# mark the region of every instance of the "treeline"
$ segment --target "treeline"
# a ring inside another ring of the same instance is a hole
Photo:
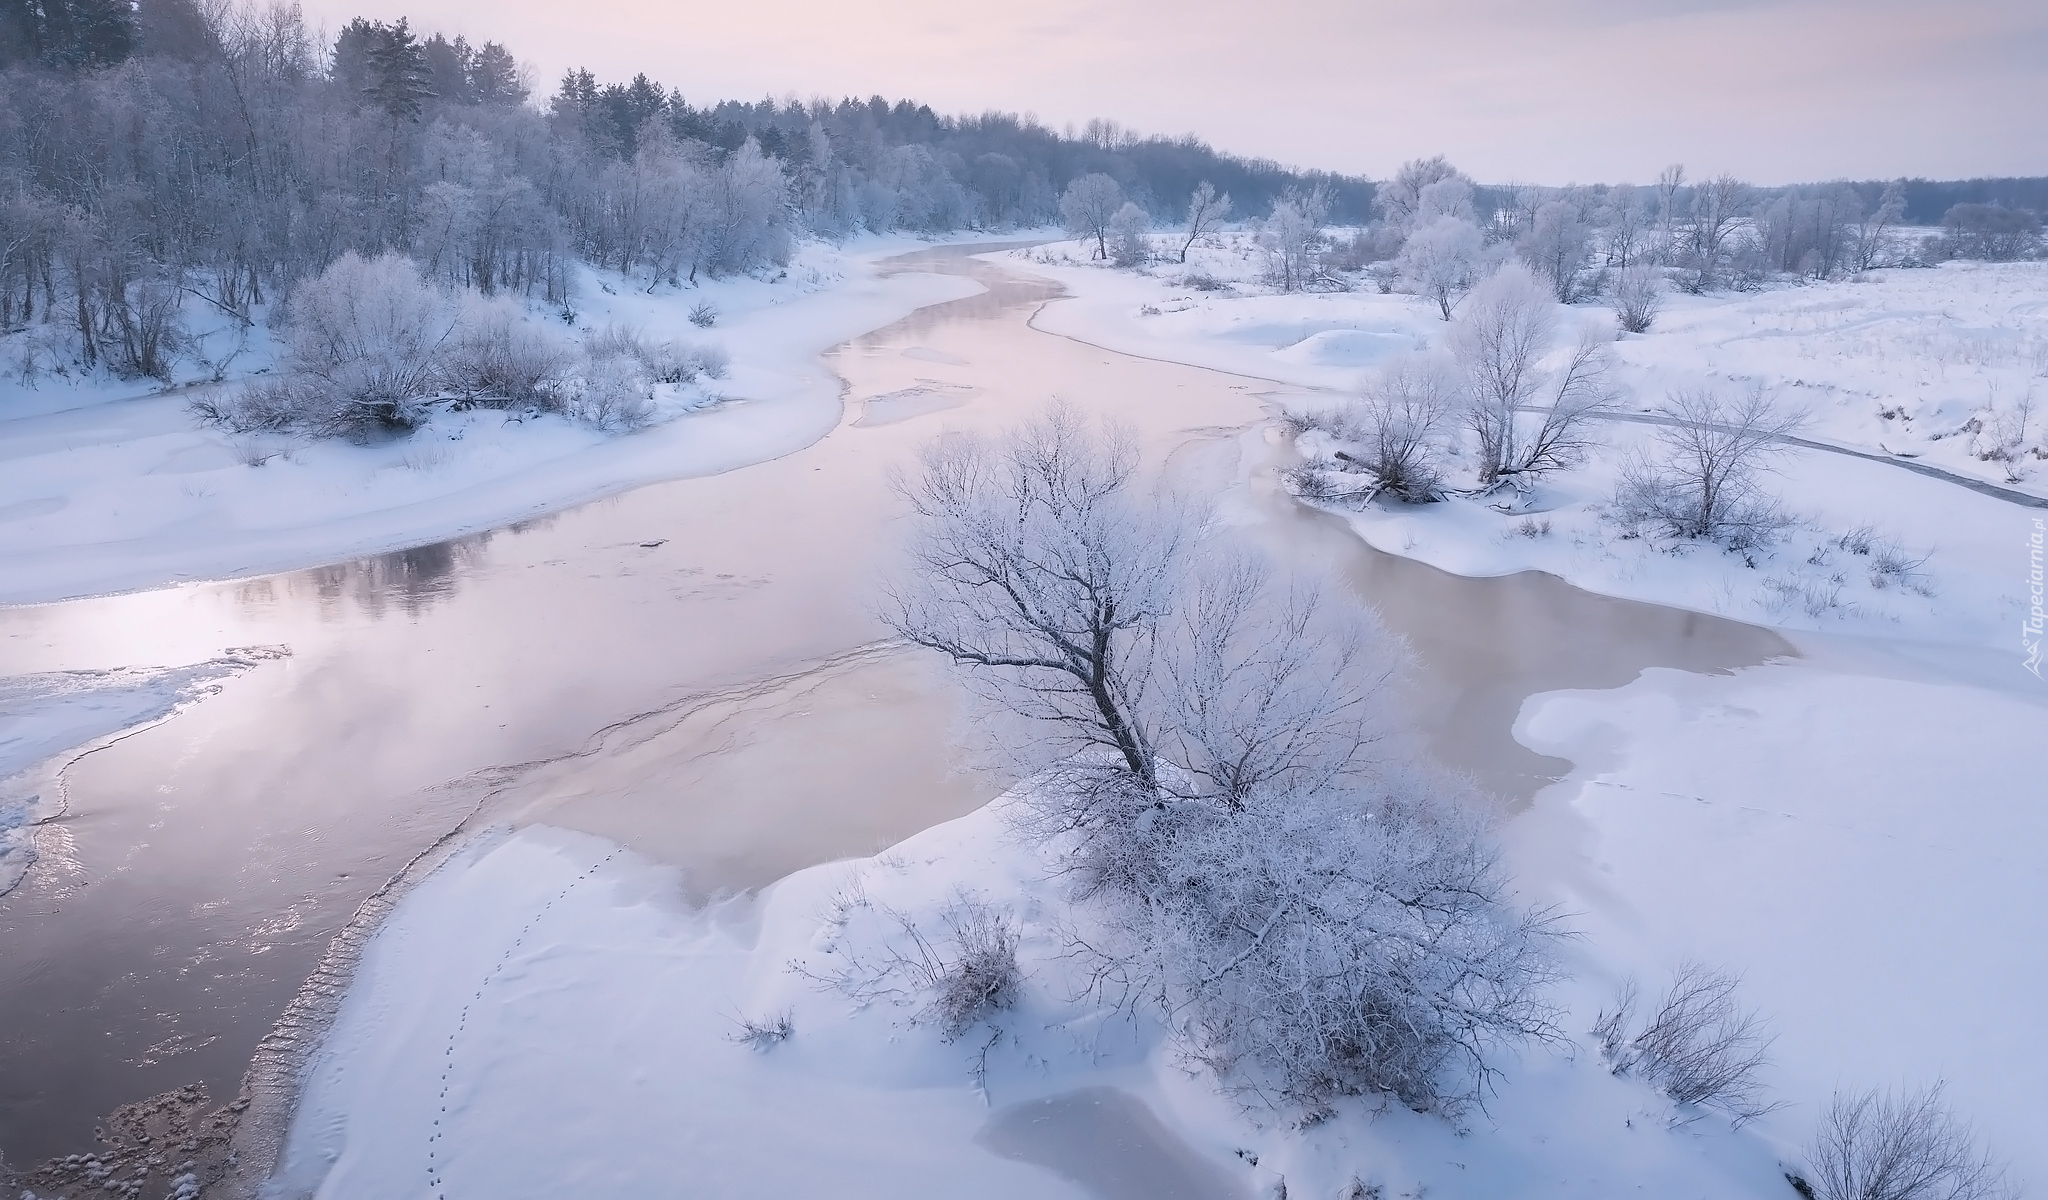
[[[537,95],[509,50],[357,18],[330,43],[317,43],[296,5],[205,7],[178,0],[0,0],[0,332],[32,326],[62,334],[71,363],[162,376],[180,346],[182,312],[198,303],[249,323],[260,307],[344,256],[409,255],[438,286],[567,307],[577,260],[628,273],[652,286],[768,267],[785,260],[794,234],[1030,227],[1057,219],[1060,193],[1078,175],[1109,173],[1139,202],[1169,214],[1200,179],[1213,179],[1250,199],[1316,184],[1362,218],[1371,185],[1222,155],[1192,139],[1137,138],[1104,121],[1072,136],[1005,113],[950,119],[912,102],[720,103],[701,108],[644,75],[619,85],[574,70],[547,96]]]

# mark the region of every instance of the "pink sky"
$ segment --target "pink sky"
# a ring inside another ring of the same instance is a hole
[[[537,70],[547,92],[565,67],[583,65],[608,80],[643,71],[692,99],[884,95],[918,99],[943,112],[1032,111],[1053,127],[1102,115],[1144,132],[1194,133],[1221,148],[1298,165],[1383,176],[1407,158],[1440,153],[1489,182],[1649,181],[1665,162],[1683,161],[1694,176],[1730,170],[1762,184],[1841,177],[2024,175],[2048,174],[2048,3],[2038,0],[1272,0],[1264,2],[1041,0],[996,5],[974,0],[750,0],[718,4],[601,0],[505,0],[489,6],[455,0],[310,0],[309,17],[334,29],[350,16],[411,17],[417,28],[502,41]]]

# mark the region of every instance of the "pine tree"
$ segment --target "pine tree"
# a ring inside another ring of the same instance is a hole
[[[366,56],[367,78],[363,92],[396,122],[418,120],[425,100],[435,96],[424,50],[410,30],[406,18],[400,18],[393,26],[374,25],[375,36],[369,42]]]

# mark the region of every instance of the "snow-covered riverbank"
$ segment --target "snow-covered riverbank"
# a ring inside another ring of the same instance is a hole
[[[34,602],[196,579],[262,573],[412,546],[506,524],[650,482],[722,471],[786,454],[823,436],[839,419],[838,382],[817,358],[825,349],[926,305],[974,293],[968,280],[912,273],[880,277],[873,264],[926,243],[895,237],[861,239],[842,248],[809,242],[778,279],[732,278],[652,295],[618,277],[588,271],[578,295],[578,326],[631,325],[653,335],[713,344],[731,356],[730,374],[707,385],[722,401],[625,436],[610,435],[554,415],[520,421],[493,409],[442,414],[409,437],[378,445],[249,439],[200,425],[186,409],[196,383],[166,394],[138,384],[44,377],[33,387],[9,383],[0,411],[0,603]],[[234,361],[229,379],[268,365],[261,328],[248,352]],[[719,315],[708,331],[690,325],[689,312],[709,303]]]

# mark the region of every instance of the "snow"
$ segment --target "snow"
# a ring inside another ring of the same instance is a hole
[[[1141,1187],[1088,1193],[986,1147],[1017,1154],[1016,1109],[1109,1086],[1137,1099],[1169,1132],[1137,1151],[1249,1197],[1283,1179],[1291,1195],[1334,1195],[1349,1179],[1450,1197],[1577,1196],[1623,1186],[1706,1197],[1752,1196],[1781,1183],[1770,1143],[1710,1121],[1669,1129],[1661,1103],[1639,1085],[1611,1077],[1588,1056],[1532,1055],[1466,1136],[1439,1118],[1355,1108],[1307,1130],[1245,1112],[1182,1067],[1150,1023],[1106,1016],[1078,995],[1081,979],[1055,928],[1065,909],[1036,856],[1008,835],[1001,803],[915,836],[877,858],[800,871],[753,899],[692,911],[674,874],[591,838],[535,827],[473,847],[410,895],[371,945],[324,1048],[312,1065],[274,1194],[336,1198],[446,1190],[506,1197],[656,1193],[685,1180],[697,1194],[830,1195],[1151,1196]],[[858,1006],[803,974],[827,975],[857,926],[885,927],[884,908],[928,922],[962,884],[1024,919],[1025,994],[1017,1007],[950,1044],[914,1020],[915,1004]],[[737,1019],[788,1013],[794,1033],[764,1052],[734,1042]]]
[[[2028,543],[2041,510],[1884,464],[1810,449],[1787,453],[1768,482],[1797,522],[1778,546],[1744,555],[1704,545],[1625,536],[1603,513],[1621,464],[1633,450],[1650,448],[1655,426],[1612,420],[1601,429],[1606,448],[1580,469],[1554,475],[1503,511],[1499,496],[1414,507],[1384,502],[1340,511],[1369,544],[1467,576],[1543,570],[1594,592],[1706,611],[1758,624],[2013,648],[2029,606]],[[1841,282],[1696,297],[1673,294],[1653,331],[1616,342],[1616,373],[1625,412],[1652,413],[1670,388],[1762,384],[1809,418],[1803,437],[1883,455],[1894,451],[1973,479],[2048,498],[2048,463],[2029,448],[2011,463],[1981,458],[1985,429],[2033,396],[2044,410],[2028,424],[2025,444],[2048,456],[2048,263],[1956,264],[1935,269],[1888,271]],[[1354,390],[1377,355],[1443,345],[1447,326],[1417,297],[1371,291],[1275,294],[1258,283],[1259,258],[1247,238],[1232,234],[1218,248],[1196,249],[1187,268],[1157,264],[1142,273],[1085,265],[1069,243],[1009,254],[1004,261],[1059,279],[1075,295],[1043,309],[1038,327],[1116,350],[1344,394]],[[1905,578],[1873,571],[1871,558],[1841,545],[1843,536],[1864,528],[1922,565]],[[1587,323],[1612,328],[1609,309],[1583,304],[1563,314],[1560,347]],[[1185,284],[1197,268],[1225,289],[1206,293]],[[1303,449],[1325,449],[1312,433]]]
[[[1740,970],[1746,999],[1767,1014],[1779,1036],[1772,1082],[1797,1106],[1772,1119],[1777,1128],[1809,1123],[1834,1089],[1950,1082],[1948,1098],[2011,1161],[2019,1180],[2048,1181],[2048,1150],[2037,1134],[2048,1114],[2024,1031],[2048,983],[2048,886],[2038,859],[2048,840],[2043,729],[2048,727],[2048,691],[1984,685],[2002,664],[1971,654],[1977,672],[1910,663],[1851,639],[1800,639],[1807,658],[1715,678],[1656,668],[1616,691],[1548,693],[1525,705],[1516,733],[1531,748],[1574,761],[1572,776],[1548,790],[1510,832],[1532,875],[1545,863],[1570,863],[1551,883],[1609,969],[1625,963],[1651,982],[1688,956]]]
[[[1801,657],[1716,677],[1657,669],[1614,691],[1539,694],[1523,705],[1517,738],[1574,766],[1500,831],[1525,898],[1563,903],[1576,929],[1566,1027],[1579,1042],[1507,1060],[1499,1095],[1463,1124],[1355,1102],[1307,1129],[1227,1099],[1146,1021],[1107,1015],[1088,1001],[1060,928],[1085,917],[1004,821],[1007,798],[865,860],[809,868],[755,895],[692,908],[678,873],[586,836],[536,826],[479,840],[412,891],[372,943],[308,1078],[274,1191],[279,1196],[651,1194],[730,1194],[1150,1196],[1142,1182],[1107,1183],[1117,1162],[1162,1162],[1224,1194],[1334,1196],[1354,1178],[1393,1197],[1772,1196],[1834,1089],[1950,1081],[1949,1099],[2013,1165],[2017,1182],[2048,1180],[2043,1103],[2026,1037],[2048,979],[2041,752],[2048,694],[2020,665],[2034,510],[1876,463],[1802,451],[1772,481],[1801,522],[1775,550],[1751,556],[1622,536],[1601,513],[1617,454],[1551,480],[1507,514],[1471,501],[1349,514],[1367,541],[1469,575],[1545,569],[1592,590],[1723,613],[1789,629]],[[1940,269],[1745,296],[1675,298],[1657,332],[1621,343],[1622,378],[1642,400],[1679,381],[1760,379],[1804,397],[1825,439],[1896,449],[1903,403],[1928,460],[1990,480],[2005,470],[1963,449],[1973,387],[2024,395],[2025,349],[2048,309],[2048,267]],[[1031,258],[1077,293],[1040,311],[1038,326],[1121,351],[1312,387],[1344,389],[1378,356],[1441,339],[1442,322],[1402,295],[1259,295],[1242,241],[1199,264],[1230,291]],[[1738,1131],[1713,1114],[1678,1113],[1641,1082],[1608,1074],[1584,1033],[1625,975],[1652,991],[1687,958],[1731,969],[1778,1036],[1767,1083],[1785,1107]],[[910,1003],[856,1002],[817,982],[848,956],[888,943],[895,911],[930,929],[963,888],[1019,917],[1026,979],[1019,1005],[947,1044]],[[1107,1163],[1032,1151],[1030,1128],[1065,1138],[1089,1105],[1141,1144],[1103,1148]],[[1878,574],[1842,537],[1865,524],[1928,561],[1911,580]],[[734,1042],[739,1019],[788,1015],[794,1032],[762,1051]],[[1617,422],[1610,439],[1623,450],[1650,431]],[[945,398],[901,396],[908,411]]]
[[[135,730],[159,722],[218,690],[228,678],[285,652],[274,648],[253,647],[230,651],[214,659],[174,668],[129,668],[60,672],[0,678],[0,896],[15,887],[33,860],[32,825],[61,811],[61,771],[84,753]]]
[[[649,333],[719,346],[732,356],[730,374],[708,385],[723,399],[633,434],[615,437],[553,415],[526,420],[496,410],[444,413],[409,437],[374,446],[243,438],[200,425],[185,409],[196,381],[162,393],[132,383],[51,376],[0,385],[0,603],[38,602],[194,579],[262,573],[417,545],[504,524],[651,482],[719,472],[790,453],[826,434],[840,418],[838,382],[817,357],[826,349],[926,305],[974,293],[970,280],[913,273],[880,276],[875,261],[926,244],[901,238],[864,238],[843,248],[807,242],[780,278],[730,278],[653,294],[615,275],[586,271],[577,296],[579,328],[630,323]],[[267,368],[273,351],[260,325],[227,377]],[[701,331],[686,320],[690,308],[707,301],[720,311],[716,327]],[[200,352],[226,359],[228,331],[216,331]]]

